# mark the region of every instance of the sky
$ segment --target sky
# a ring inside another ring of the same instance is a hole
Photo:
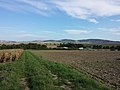
[[[56,40],[61,39],[73,39],[77,40],[84,39],[99,39],[116,40],[120,41],[120,0],[0,0],[0,40],[5,40],[22,41],[43,40],[48,40],[52,39]]]

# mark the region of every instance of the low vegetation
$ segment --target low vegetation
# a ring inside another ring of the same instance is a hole
[[[47,48],[47,46],[42,44],[32,43],[24,44],[20,43],[22,44],[7,44],[9,45],[5,44],[1,44],[0,47],[1,51],[3,49],[25,49],[23,50],[29,49],[42,50],[48,49]]]
[[[26,51],[24,51],[21,57],[17,60],[13,62],[4,64],[0,64],[0,89],[3,90],[110,90],[109,88],[105,86],[100,83],[95,81],[95,80],[90,78],[90,77],[79,72],[79,71],[68,65],[54,62],[51,62],[38,57],[30,52]]]
[[[68,50],[77,50],[82,47],[83,48],[86,50],[95,49],[93,50],[101,49],[108,50],[106,49],[113,51],[117,50],[120,51],[120,45],[118,44],[108,44],[110,45],[106,44],[100,44],[102,45],[98,44],[99,45],[95,44],[81,44],[67,43],[63,43],[57,46],[59,47],[56,49],[62,49],[60,48],[65,49],[67,49],[64,47],[67,47]]]
[[[7,44],[9,45],[5,44],[0,44],[0,48],[1,50],[4,49],[22,49],[26,50],[26,49],[41,50],[79,50],[81,48],[84,50],[89,50],[87,51],[92,50],[103,50],[116,51],[120,51],[120,44],[108,44],[110,45],[106,44],[98,45],[100,44],[96,45],[98,44],[82,44],[68,43],[59,43],[61,44],[52,43],[48,44],[50,43],[45,44],[47,43],[38,44],[36,43],[29,43],[27,44]]]

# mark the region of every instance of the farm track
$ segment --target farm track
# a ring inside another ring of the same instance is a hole
[[[39,58],[30,52],[28,51],[24,51],[22,55],[19,60],[9,63],[4,64],[0,64],[0,90],[110,90],[110,89],[99,83],[80,73],[76,70],[71,67],[71,66],[58,63],[51,62],[44,60],[43,60],[40,58]]]

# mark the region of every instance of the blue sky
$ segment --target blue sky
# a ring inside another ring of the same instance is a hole
[[[37,40],[60,39],[66,39],[64,38],[77,40],[80,39],[97,39],[120,40],[120,0],[0,0],[0,40],[14,40],[18,41]]]

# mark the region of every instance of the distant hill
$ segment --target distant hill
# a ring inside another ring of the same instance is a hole
[[[19,43],[15,41],[12,41],[0,40],[0,43]]]
[[[104,40],[102,39],[87,39],[79,40],[67,39],[63,39],[61,40],[42,40],[44,41],[40,40],[28,41],[16,42],[18,41],[10,41],[0,40],[0,44],[4,44],[2,43],[7,44],[11,44],[24,43],[40,43],[38,44],[43,43],[75,43],[82,44],[86,43],[87,44],[120,44],[120,41]]]
[[[42,42],[54,42],[67,43],[81,43],[84,44],[82,43],[91,44],[120,44],[120,41],[113,41],[109,40],[97,39],[89,39],[77,40],[67,39],[64,39],[60,40],[46,40]]]
[[[71,43],[75,43],[76,41],[77,40],[67,39],[61,39],[63,40],[59,40],[59,42]]]
[[[64,39],[60,40],[46,40],[42,42],[53,42],[56,43],[54,42],[65,43],[75,43],[75,40],[69,39]]]
[[[58,40],[45,40],[42,42],[58,42]]]
[[[113,41],[109,40],[97,39],[87,39],[83,40],[78,40],[78,42],[83,43],[96,44],[120,44],[120,41]]]

